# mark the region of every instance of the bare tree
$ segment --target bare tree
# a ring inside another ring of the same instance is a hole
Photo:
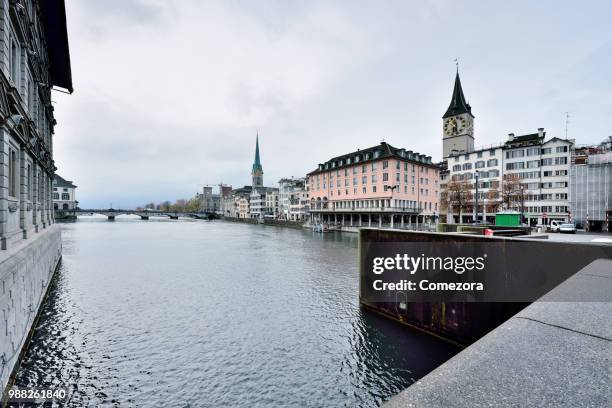
[[[504,209],[512,209],[517,207],[521,202],[521,195],[523,198],[523,204],[524,202],[524,196],[522,187],[521,178],[516,174],[508,174],[504,176],[502,181],[501,198],[501,202]]]
[[[488,189],[487,196],[488,201],[487,206],[487,213],[494,213],[498,211],[501,205],[500,198],[500,193],[498,187],[497,188],[498,182],[494,182],[497,184]]]
[[[471,184],[466,181],[453,180],[448,183],[445,194],[447,208],[450,209],[451,217],[455,209],[459,214],[459,222],[463,224],[463,212],[468,209],[471,203],[473,195],[471,191],[472,187]]]

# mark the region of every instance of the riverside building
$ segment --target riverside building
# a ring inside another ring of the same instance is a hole
[[[516,136],[511,132],[505,142],[495,145],[474,149],[474,118],[470,106],[466,101],[457,72],[450,105],[443,117],[443,155],[446,165],[442,175],[441,190],[446,192],[450,183],[464,182],[468,184],[470,203],[462,210],[452,203],[447,194],[442,194],[443,200],[449,201],[442,203],[447,222],[474,222],[478,213],[478,220],[493,222],[495,213],[500,209],[520,211],[529,225],[548,225],[551,220],[566,221],[570,220],[569,203],[569,176],[570,160],[574,141],[554,137],[546,141],[544,128],[539,128],[537,133]],[[510,205],[503,205],[502,198],[506,175],[518,179],[520,192]],[[476,181],[478,177],[478,208],[476,208]]]
[[[56,167],[53,157],[53,137],[56,123],[50,90],[60,88],[69,93],[73,92],[64,0],[35,0],[6,1],[0,2],[0,249],[0,275],[4,296],[0,296],[0,307],[4,315],[0,353],[2,360],[0,379],[3,392],[21,359],[23,349],[38,313],[42,301],[61,259],[61,237],[59,227],[55,225],[53,205],[53,183]]]
[[[53,158],[53,137],[55,122],[51,100],[51,88],[55,86],[72,92],[70,61],[65,23],[60,24],[65,13],[63,1],[39,1],[20,1],[22,2],[4,1],[0,6],[0,105],[0,117],[4,118],[0,128],[0,236],[1,249],[6,249],[42,230],[54,222],[52,194],[52,185],[56,168]]]
[[[78,202],[75,194],[77,186],[71,181],[66,180],[57,174],[55,174],[53,182],[53,206],[55,211],[64,211],[76,209]]]
[[[610,136],[597,146],[585,146],[575,149],[570,169],[570,204],[573,221],[580,227],[594,231],[612,231],[612,136]]]
[[[382,141],[379,145],[333,158],[324,163],[319,164],[317,169],[309,173],[307,185],[310,201],[310,223],[328,223],[356,227],[362,226],[417,227],[425,223],[429,224],[437,222],[439,191],[439,170],[430,157],[407,149],[394,147]]]
[[[290,197],[293,191],[300,191],[304,189],[304,184],[305,182],[303,178],[296,179],[292,178],[282,178],[279,182],[279,203],[278,207],[279,218],[287,220],[290,219],[289,212],[290,214]]]

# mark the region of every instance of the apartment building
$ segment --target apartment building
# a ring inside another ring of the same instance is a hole
[[[439,167],[431,162],[431,157],[402,148],[396,148],[383,141],[379,145],[338,156],[318,165],[317,169],[308,174],[308,186],[310,202],[310,223],[328,223],[349,226],[380,226],[401,227],[435,223],[438,217],[439,183]]]

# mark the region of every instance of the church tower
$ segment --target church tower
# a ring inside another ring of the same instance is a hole
[[[256,142],[255,157],[254,162],[252,168],[252,187],[263,187],[263,169],[260,160],[259,148],[258,139],[258,135],[257,133]]]
[[[473,124],[474,116],[471,112],[471,106],[466,102],[462,88],[458,71],[457,71],[452,98],[449,106],[446,112],[443,116],[443,159],[445,159],[450,155],[474,151],[474,128]]]

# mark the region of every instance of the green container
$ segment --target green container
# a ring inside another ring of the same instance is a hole
[[[520,213],[516,212],[504,212],[502,213],[497,213],[495,217],[495,225],[498,226],[516,227],[521,226]]]

